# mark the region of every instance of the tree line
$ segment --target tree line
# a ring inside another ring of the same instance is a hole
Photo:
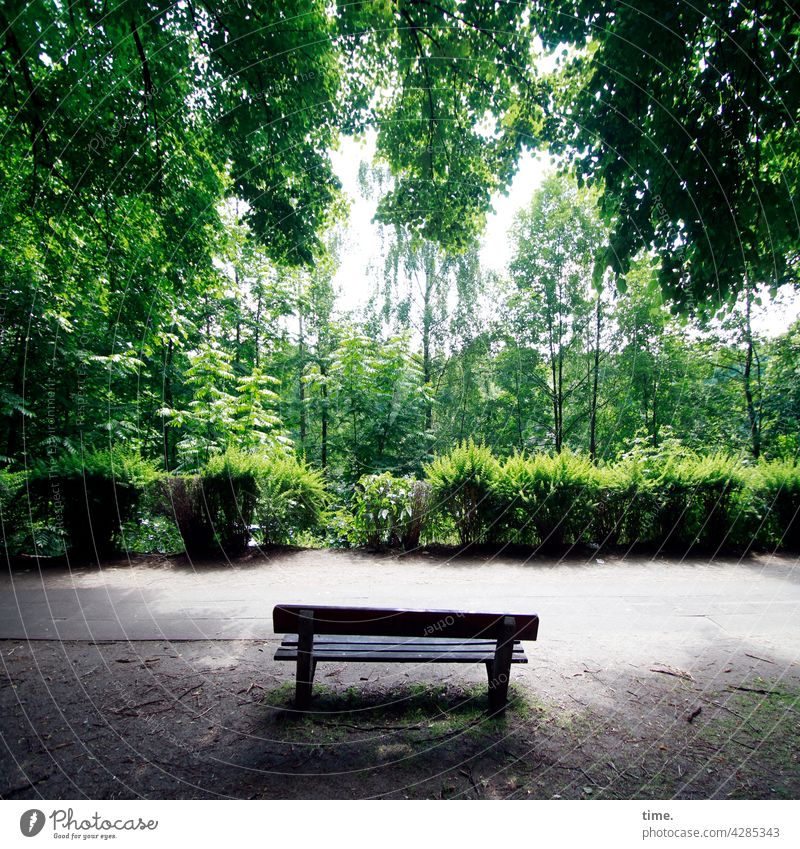
[[[0,269],[0,454],[9,469],[94,448],[124,447],[174,471],[196,471],[227,447],[293,449],[335,481],[351,483],[368,472],[411,473],[465,437],[484,441],[497,452],[581,450],[599,461],[620,456],[639,440],[679,439],[693,449],[724,448],[740,456],[794,457],[798,443],[797,325],[762,339],[753,325],[762,302],[797,279],[797,230],[792,213],[797,177],[796,29],[786,4],[637,4],[635,9],[602,2],[511,3],[465,0],[340,3],[126,2],[115,4],[37,2],[5,4],[2,13]],[[387,238],[373,297],[361,314],[342,315],[333,286],[346,210],[327,152],[342,134],[355,134],[375,126],[382,179],[377,210]],[[549,177],[514,223],[512,262],[502,276],[482,270],[476,246],[493,194],[509,186],[522,151],[545,148],[558,156],[568,174]],[[554,71],[542,72],[539,58],[559,54]]]

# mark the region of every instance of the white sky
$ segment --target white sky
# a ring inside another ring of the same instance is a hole
[[[375,150],[375,132],[370,130],[363,144],[343,136],[339,149],[331,152],[333,167],[350,202],[350,214],[339,268],[334,280],[338,293],[338,306],[343,311],[355,310],[366,302],[373,290],[375,272],[370,270],[381,257],[380,228],[372,222],[378,199],[368,200],[361,196],[358,183],[358,171],[361,160],[372,161]],[[511,256],[508,234],[515,213],[527,204],[553,164],[545,155],[533,156],[526,152],[521,158],[518,171],[506,195],[498,195],[493,198],[494,213],[489,216],[481,243],[481,261],[484,267],[499,272],[504,272]],[[774,336],[784,332],[800,313],[800,293],[788,289],[779,300],[754,318],[754,330]]]
[[[380,255],[380,228],[372,222],[378,199],[368,200],[361,196],[358,184],[359,163],[363,160],[372,161],[375,149],[375,135],[371,132],[364,143],[359,143],[350,138],[342,138],[340,149],[331,153],[334,169],[351,204],[349,222],[340,266],[334,281],[340,293],[339,305],[344,311],[356,308],[366,301],[372,290],[374,280],[369,277],[370,266]],[[489,216],[482,243],[481,260],[485,268],[503,272],[510,258],[508,234],[515,212],[529,203],[532,194],[542,181],[547,170],[547,160],[525,153],[521,159],[519,169],[507,196],[499,195],[493,199],[494,214]]]

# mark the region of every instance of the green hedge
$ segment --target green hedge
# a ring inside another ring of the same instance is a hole
[[[459,541],[463,545],[486,541],[494,535],[498,518],[496,485],[500,470],[500,464],[487,447],[474,443],[471,439],[455,446],[449,454],[438,456],[425,468],[426,478],[431,487],[432,510],[437,514],[452,521]]]
[[[217,554],[221,551],[233,555],[242,553],[253,539],[266,544],[283,544],[296,542],[301,533],[319,529],[327,500],[322,474],[291,455],[249,453],[229,448],[225,453],[212,457],[200,474],[191,476],[170,476],[162,482],[161,511],[173,516],[188,553],[197,556]]]
[[[783,460],[760,464],[752,471],[749,481],[749,488],[752,494],[753,510],[758,520],[757,532],[760,539],[767,541],[769,546],[788,549],[794,551],[800,551],[800,467],[796,462]]]
[[[591,524],[599,501],[597,470],[587,457],[566,451],[559,454],[513,455],[501,464],[492,485],[494,508],[501,518],[497,524],[495,536],[512,542],[533,543],[545,549],[557,549],[568,543],[592,540]]]
[[[423,543],[522,543],[553,552],[575,544],[643,546],[680,553],[695,548],[711,553],[727,550],[800,550],[800,467],[793,461],[743,462],[723,454],[700,456],[671,445],[656,450],[640,444],[617,462],[595,465],[586,456],[566,451],[559,454],[516,454],[499,461],[487,447],[467,440],[425,466],[425,480],[383,474],[363,476],[350,494],[340,493],[340,510],[327,512],[330,499],[322,473],[284,452],[249,453],[231,449],[213,458],[198,475],[160,475],[150,463],[120,452],[88,452],[39,463],[27,474],[0,470],[0,515],[5,553],[59,554],[69,550],[82,556],[109,556],[127,548],[175,551],[181,544],[191,555],[241,554],[253,540],[267,544],[301,543],[313,537],[373,548],[401,546],[411,551]]]
[[[27,487],[33,518],[33,544],[38,548],[36,533],[46,529],[54,550],[39,553],[59,553],[55,540],[61,539],[63,547],[81,557],[107,557],[122,551],[122,525],[132,518],[145,491],[159,476],[153,464],[137,456],[118,451],[89,451],[66,454],[36,463],[28,476]]]
[[[325,510],[329,501],[323,475],[292,454],[274,453],[261,458],[259,472],[259,495],[256,507],[256,512],[261,541],[266,544],[296,544],[303,533],[313,534],[322,531]]]
[[[671,552],[696,549],[712,553],[725,550],[766,549],[800,550],[800,467],[792,461],[763,461],[751,466],[722,453],[701,456],[669,444],[660,450],[641,446],[615,463],[594,465],[587,456],[565,451],[558,454],[515,454],[499,462],[487,448],[469,442],[457,446],[448,454],[437,458],[426,468],[437,512],[448,517],[462,544],[478,542],[532,544],[546,551],[580,543],[603,545],[644,545]]]
[[[0,544],[4,553],[8,555],[18,554],[28,546],[30,536],[25,487],[25,474],[0,470]]]

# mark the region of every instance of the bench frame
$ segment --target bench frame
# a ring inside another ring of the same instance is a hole
[[[476,654],[481,656],[487,672],[490,716],[502,716],[506,709],[511,663],[528,663],[521,647],[514,651],[520,639],[536,640],[538,631],[538,617],[534,615],[475,613],[456,611],[431,611],[285,605],[278,605],[273,612],[275,631],[297,634],[297,648],[287,636],[276,654],[275,660],[296,660],[295,708],[305,711],[309,709],[316,666],[320,659],[332,659],[341,662],[376,660],[383,662],[423,662],[414,651],[404,651],[402,643],[378,643],[376,648],[366,643],[362,652],[355,651],[360,641],[347,639],[368,636],[432,638],[436,636],[450,638],[451,651],[444,647],[440,656],[431,655],[427,662],[474,662]],[[341,654],[326,658],[315,654],[315,636],[340,635]],[[391,652],[391,657],[380,658],[382,651]],[[495,646],[486,645],[491,639]]]

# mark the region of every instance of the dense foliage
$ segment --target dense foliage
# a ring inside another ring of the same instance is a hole
[[[710,555],[728,551],[800,549],[800,465],[782,460],[746,464],[726,454],[698,455],[672,439],[658,449],[640,440],[618,462],[595,464],[587,454],[568,451],[496,457],[487,447],[467,440],[428,464],[424,480],[387,473],[362,476],[349,495],[328,490],[320,473],[287,453],[247,453],[232,449],[214,457],[197,475],[161,475],[134,458],[87,455],[85,467],[71,461],[36,471],[25,488],[21,475],[0,474],[0,510],[8,553],[69,554],[81,557],[103,557],[123,550],[185,552],[199,558],[240,555],[251,546],[319,542],[373,549],[400,548],[408,552],[432,543],[466,546],[474,544],[523,545],[544,553],[561,553],[573,547],[646,547],[652,551],[684,553],[695,549]]]
[[[371,546],[502,541],[548,546],[645,541],[656,546],[797,545],[797,459],[800,448],[800,324],[776,321],[797,287],[798,33],[796,14],[783,2],[636,3],[466,0],[173,2],[141,0],[107,4],[35,0],[3,4],[0,76],[0,505],[6,550],[101,557],[135,547],[212,554],[319,537]],[[330,157],[342,138],[372,133],[376,155],[360,169],[361,190],[374,201],[381,240],[372,289],[358,309],[344,311],[335,282],[347,246],[347,204]],[[507,268],[489,273],[478,241],[493,201],[510,186],[523,152],[547,150],[558,159],[514,219]]]

